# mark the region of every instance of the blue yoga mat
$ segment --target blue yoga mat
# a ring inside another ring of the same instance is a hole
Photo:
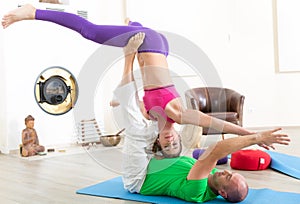
[[[300,157],[298,157],[281,153],[276,152],[272,151],[267,151],[267,152],[271,157],[272,161],[271,159],[270,169],[271,168],[285,174],[295,178],[300,179]]]
[[[102,182],[79,190],[75,193],[87,195],[104,197],[113,198],[143,202],[155,203],[164,204],[183,204],[190,203],[185,201],[175,198],[164,196],[145,196],[138,194],[132,194],[127,191],[123,188],[123,183],[121,177],[118,177]],[[282,204],[280,203],[289,204],[299,204],[300,200],[300,194],[295,193],[283,192],[276,191],[269,189],[250,189],[249,193],[247,197],[241,204],[271,204],[275,203]],[[223,203],[227,203],[222,197],[218,196],[217,199],[204,203],[214,204]]]

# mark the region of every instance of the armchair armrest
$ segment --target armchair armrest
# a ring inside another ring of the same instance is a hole
[[[200,110],[199,103],[200,102],[196,100],[195,96],[192,95],[191,91],[186,91],[185,94],[186,102],[188,110],[189,109]]]
[[[232,90],[231,89],[231,93],[227,95],[227,109],[231,111],[232,112],[236,112],[238,115],[239,120],[239,124],[241,127],[243,123],[242,118],[243,120],[243,108],[244,104],[245,96],[242,95]]]

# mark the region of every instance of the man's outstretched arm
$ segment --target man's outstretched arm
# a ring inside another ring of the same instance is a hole
[[[260,145],[265,145],[269,146],[273,144],[277,144],[288,145],[291,139],[285,134],[281,133],[275,133],[282,128],[278,128],[272,130],[260,132],[260,133],[239,137],[229,138],[218,142],[208,147],[208,149],[199,158],[189,173],[187,180],[195,180],[200,179],[207,178],[211,171],[215,166],[218,160],[219,159],[224,157],[234,152],[249,146],[257,144]]]

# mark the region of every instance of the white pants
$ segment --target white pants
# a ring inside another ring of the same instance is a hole
[[[147,167],[152,154],[147,153],[151,151],[152,145],[157,136],[157,124],[154,122],[148,121],[143,115],[140,110],[139,104],[136,97],[136,88],[134,82],[125,85],[117,88],[114,93],[116,98],[119,102],[121,106],[114,110],[118,111],[118,120],[116,117],[119,126],[125,127],[125,133],[124,142],[122,163],[123,173],[123,180],[125,189],[133,193],[139,192],[146,176],[147,171]]]

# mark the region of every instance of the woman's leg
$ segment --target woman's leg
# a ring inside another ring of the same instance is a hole
[[[74,14],[63,12],[44,10],[37,10],[35,17],[38,20],[49,21],[55,23],[73,30],[81,34],[85,38],[101,44],[118,47],[123,47],[127,45],[129,38],[137,33],[141,32],[145,33],[144,43],[139,47],[138,52],[155,52],[164,54],[168,53],[168,45],[165,37],[153,30],[142,26],[137,26],[136,22],[132,25],[120,26],[122,25],[97,25],[92,23],[81,17]]]
[[[119,47],[124,47],[127,43],[130,37],[137,32],[147,30],[147,28],[132,26],[126,26],[104,25],[98,25],[94,24],[83,18],[75,14],[64,12],[55,11],[49,10],[42,10],[36,9],[35,19],[37,20],[48,21],[57,24],[75,31],[81,34],[85,38],[93,41],[97,43]]]
[[[182,102],[180,98],[176,98],[168,103],[165,109],[167,115],[177,123],[180,124],[190,124],[202,127],[205,127],[212,128],[221,132],[231,133],[232,134],[243,135],[252,134],[252,132],[242,127],[232,123],[213,117],[206,114],[200,111],[191,109],[187,109],[184,107]]]
[[[158,53],[167,54],[168,52],[168,45],[165,37],[162,35],[151,29],[140,26],[134,25],[123,26],[107,25],[97,25],[92,23],[81,17],[71,13],[48,10],[42,10],[36,9],[30,5],[26,5],[13,11],[3,17],[2,22],[3,27],[5,28],[15,22],[22,20],[29,20],[33,19],[52,22],[65,27],[73,30],[81,34],[85,38],[101,44],[118,47],[124,47],[127,43],[130,37],[139,32],[145,33],[145,39],[143,45],[140,46],[138,50],[140,52],[154,52]]]

